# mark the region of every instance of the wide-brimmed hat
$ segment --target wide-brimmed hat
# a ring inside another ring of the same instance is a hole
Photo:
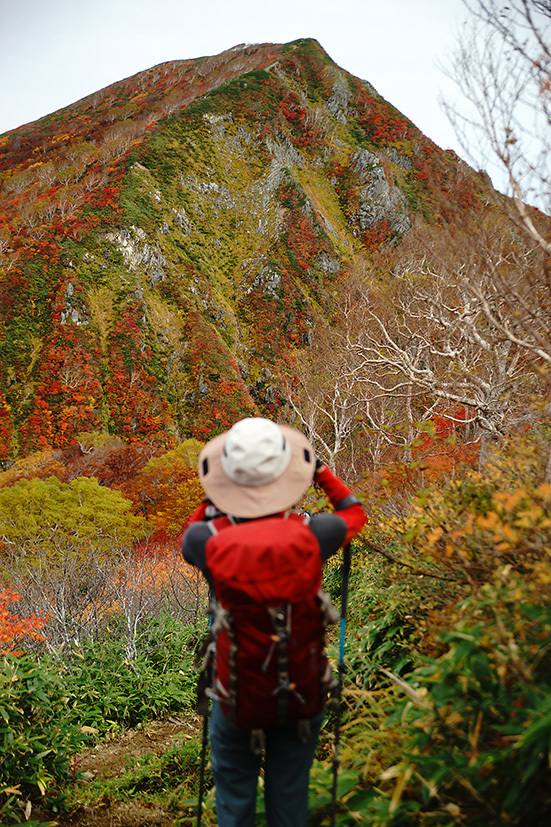
[[[198,469],[200,480],[208,496],[218,509],[233,516],[243,518],[255,518],[286,510],[294,505],[304,493],[312,480],[315,469],[315,456],[312,446],[303,434],[291,427],[280,425],[261,417],[251,417],[239,421],[228,431],[216,437],[204,446],[199,456]]]

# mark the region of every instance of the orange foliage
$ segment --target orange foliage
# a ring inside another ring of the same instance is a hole
[[[117,574],[120,593],[131,592],[153,586],[157,590],[165,589],[180,579],[188,580],[193,582],[197,580],[198,570],[186,562],[181,554],[175,554],[173,544],[160,543],[154,544],[149,543],[137,548],[132,560],[133,566],[128,570],[121,566]],[[206,593],[207,585],[206,580],[199,578],[199,590]],[[121,608],[113,604],[113,609]]]
[[[157,461],[153,460],[137,474],[118,487],[122,494],[134,503],[134,513],[141,511],[156,530],[155,539],[166,537],[175,538],[203,499],[204,493],[194,468],[188,466],[177,460],[172,463],[164,463],[161,458]]]
[[[0,592],[0,656],[7,653],[20,654],[15,648],[26,638],[39,641],[46,639],[39,632],[47,620],[33,614],[27,617],[22,617],[17,614],[13,614],[8,610],[9,604],[20,600],[20,596],[8,588]]]
[[[154,443],[143,441],[137,441],[127,444],[113,437],[92,451],[77,455],[74,459],[70,460],[63,474],[57,474],[62,480],[67,482],[79,476],[95,477],[101,485],[119,489],[126,496],[123,489],[125,483],[138,475],[151,458],[159,454],[159,449]]]
[[[407,451],[408,457],[404,457],[405,446],[388,450],[382,463],[370,476],[363,487],[364,493],[368,499],[374,500],[391,498],[397,495],[411,496],[421,487],[444,484],[454,479],[466,468],[475,468],[478,462],[480,446],[479,440],[465,442],[462,421],[466,416],[465,409],[453,412],[453,419],[436,416],[429,422],[425,423],[427,430],[419,434]]]

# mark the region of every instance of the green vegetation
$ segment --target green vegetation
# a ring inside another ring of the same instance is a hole
[[[363,554],[356,553],[351,598],[346,699],[344,766],[357,774],[357,785],[342,807],[342,824],[405,825],[450,825],[465,822],[476,827],[507,824],[544,825],[550,817],[551,672],[547,655],[551,642],[551,614],[548,597],[551,544],[550,485],[543,482],[543,457],[537,454],[538,435],[512,441],[497,455],[485,475],[471,474],[443,489],[419,492],[405,518],[380,519],[364,540]],[[379,548],[403,565],[385,562],[375,551]]]
[[[189,712],[193,707],[196,674],[193,665],[200,630],[184,626],[169,617],[149,621],[140,642],[138,654],[131,663],[127,661],[117,633],[119,621],[115,615],[102,640],[88,641],[72,651],[70,660],[47,656],[38,659],[30,655],[5,655],[0,670],[0,689],[2,700],[0,708],[0,819],[3,824],[19,823],[19,817],[30,802],[54,813],[71,806],[70,802],[78,794],[71,790],[71,782],[78,778],[78,767],[73,763],[76,752],[101,737],[128,727],[140,726],[152,718]],[[187,764],[197,765],[197,747],[192,745],[162,757],[162,765],[174,773]],[[143,788],[153,790],[153,784],[147,785],[145,768],[140,775]],[[122,788],[131,786],[129,778],[125,778]]]
[[[91,728],[100,736],[144,723],[149,720],[192,709],[195,697],[196,675],[192,667],[202,628],[185,627],[181,622],[167,616],[149,619],[142,630],[136,656],[129,662],[124,645],[124,622],[115,616],[105,631],[105,639],[99,642],[87,638],[57,665],[68,698],[66,715],[69,721]]]
[[[548,217],[538,212],[497,196],[485,178],[437,147],[369,86],[340,70],[313,39],[288,44],[238,47],[220,56],[158,66],[0,138],[0,463],[0,535],[4,584],[0,588],[0,651],[7,651],[0,673],[0,819],[11,823],[83,807],[134,801],[163,808],[177,827],[188,827],[198,789],[199,735],[158,755],[141,755],[120,777],[78,784],[78,751],[169,715],[191,716],[195,675],[191,665],[203,623],[204,585],[177,557],[176,537],[203,496],[194,468],[201,443],[245,415],[261,414],[307,427],[317,450],[360,489],[372,520],[353,548],[337,820],[340,827],[543,827],[551,819],[551,608],[551,467],[548,416],[550,345]],[[481,4],[500,37],[526,67],[536,107],[551,83],[538,32],[530,46],[530,5],[513,1],[495,23],[492,3]],[[332,780],[330,711],[312,774],[310,827],[327,825]],[[522,134],[485,120],[483,124],[515,187]],[[338,601],[340,578],[337,560],[328,565],[324,585]],[[208,776],[204,823],[214,825],[212,779]],[[494,90],[499,112],[513,111],[505,87]],[[494,53],[475,76],[495,82]],[[527,24],[516,40],[516,15]],[[468,59],[460,66],[470,89]]]
[[[241,409],[278,415],[295,354],[311,346],[311,332],[333,318],[335,297],[347,289],[347,265],[359,255],[366,259],[400,235],[383,215],[367,233],[359,228],[360,210],[368,188],[356,169],[355,152],[364,146],[384,160],[389,147],[407,156],[413,168],[396,181],[406,189],[412,214],[421,207],[427,216],[440,187],[460,186],[433,146],[421,140],[409,122],[368,87],[339,70],[315,40],[301,39],[283,46],[245,46],[216,57],[166,64],[128,79],[1,139],[0,242],[4,251],[0,298],[5,311],[0,348],[5,428],[0,427],[0,459],[7,462],[43,447],[66,447],[83,428],[107,428],[127,440],[153,436],[162,443],[167,430],[182,437],[213,435]],[[216,390],[199,378],[220,372],[229,387],[219,412]],[[270,387],[260,394],[258,381],[267,368],[271,375]],[[204,367],[222,356],[227,372]],[[444,171],[450,176],[430,187],[428,177]],[[383,169],[391,184],[395,177],[388,164]],[[292,189],[302,190],[299,201],[288,196]],[[163,313],[151,311],[155,303],[163,303]],[[333,112],[344,105],[346,120]],[[190,355],[185,342],[199,343]],[[132,383],[134,394],[119,392]]]
[[[65,795],[63,787],[71,777],[69,768],[72,757],[82,743],[83,737],[76,722],[67,720],[66,713],[67,696],[54,671],[27,655],[19,656],[7,654],[0,665],[0,751],[0,819],[10,818],[11,823],[18,821],[19,802],[41,795],[48,804],[58,807]]]
[[[419,490],[400,516],[382,509],[354,545],[350,588],[338,800],[339,825],[369,824],[373,827],[447,827],[463,823],[479,827],[546,825],[550,814],[551,671],[547,654],[551,645],[551,611],[548,598],[551,539],[551,486],[544,482],[545,462],[539,448],[541,434],[535,432],[512,439],[493,456],[484,473],[467,472],[448,484]],[[8,759],[3,784],[10,789],[6,819],[28,800],[47,808],[98,807],[103,799],[160,807],[171,813],[176,826],[191,817],[197,793],[200,735],[182,746],[175,744],[160,755],[141,755],[117,778],[74,786],[66,769],[79,745],[172,714],[182,716],[192,710],[196,675],[191,666],[203,627],[187,626],[169,617],[143,619],[134,657],[129,661],[125,645],[125,620],[115,612],[95,639],[84,639],[59,659],[7,656],[5,669],[17,670],[33,678],[13,681],[14,691],[25,688],[28,721],[42,721],[43,709],[64,707],[55,726],[36,742],[36,755],[29,746],[24,777],[19,776],[14,757]],[[311,779],[310,827],[325,825],[331,799],[331,768],[332,712],[328,713]],[[10,756],[19,736],[34,744],[33,737],[4,703],[3,722],[23,733],[3,743]],[[338,604],[340,578],[338,559],[328,566],[324,584]],[[205,824],[214,824],[212,781],[207,777]],[[173,455],[186,462],[197,447],[191,442]],[[262,796],[258,796],[258,824],[264,824]],[[156,460],[145,467],[153,474],[164,464]]]
[[[147,528],[147,522],[131,513],[131,503],[118,492],[100,485],[96,479],[84,477],[77,478],[70,483],[61,483],[57,477],[53,476],[47,479],[21,479],[9,487],[0,488],[0,536],[5,544],[30,548],[33,544],[62,543],[68,540],[75,544],[91,541],[100,542],[109,538],[123,542],[142,536]]]

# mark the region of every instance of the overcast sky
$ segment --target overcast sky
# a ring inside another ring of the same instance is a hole
[[[284,42],[306,37],[316,38],[334,61],[355,76],[369,81],[378,91],[442,148],[452,148],[463,155],[451,126],[437,101],[441,93],[449,100],[457,98],[457,91],[444,72],[466,14],[462,0],[245,0],[33,0],[0,0],[0,134],[50,113],[112,83],[163,62],[216,54],[239,43]]]

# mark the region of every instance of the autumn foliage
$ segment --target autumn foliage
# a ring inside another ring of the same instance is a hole
[[[18,602],[20,598],[18,594],[9,588],[0,591],[0,656],[9,652],[16,654],[20,653],[20,647],[25,645],[26,641],[43,641],[44,637],[40,632],[46,620],[34,614],[24,616],[9,610],[15,608],[13,604]]]
[[[345,282],[344,263],[353,249],[369,260],[397,242],[412,219],[432,222],[437,212],[448,223],[479,208],[479,179],[432,143],[367,84],[341,72],[315,41],[300,40],[288,45],[239,46],[215,57],[167,63],[110,86],[32,124],[0,136],[1,385],[5,397],[0,398],[0,456],[5,461],[40,450],[67,448],[81,430],[107,430],[129,442],[151,439],[164,449],[187,437],[206,439],[248,414],[282,415],[287,360],[310,345],[318,322],[334,319]],[[383,180],[392,202],[382,201],[368,220],[370,191]],[[357,155],[367,151],[377,167],[360,174]],[[389,203],[399,204],[405,219],[398,230]]]

